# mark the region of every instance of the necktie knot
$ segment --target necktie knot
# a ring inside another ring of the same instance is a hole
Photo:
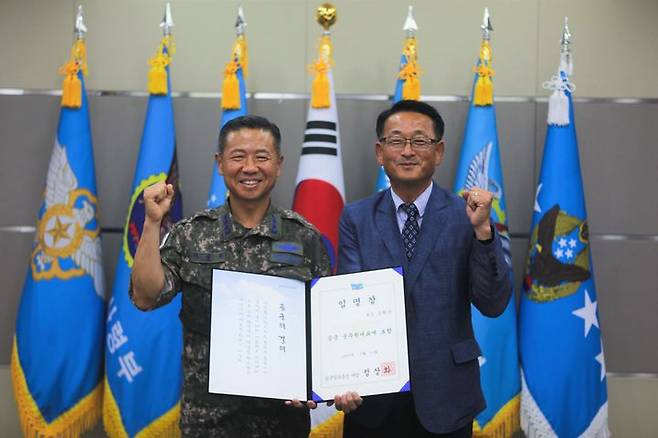
[[[413,220],[417,220],[419,215],[419,211],[418,210],[414,203],[410,203],[412,204],[401,204],[401,209],[407,214],[409,218]]]

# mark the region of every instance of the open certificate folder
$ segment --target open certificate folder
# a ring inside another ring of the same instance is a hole
[[[325,401],[347,391],[356,391],[362,396],[410,390],[406,322],[402,267],[378,270],[320,278],[305,283],[295,280],[264,275],[218,270],[213,270],[209,372],[209,392],[289,400],[293,399]]]

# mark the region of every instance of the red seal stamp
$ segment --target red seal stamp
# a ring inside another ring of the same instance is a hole
[[[396,374],[396,366],[395,361],[390,361],[388,362],[382,362],[380,367],[381,369],[382,376],[392,376]]]

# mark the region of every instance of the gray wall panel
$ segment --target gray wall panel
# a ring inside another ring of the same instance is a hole
[[[122,227],[125,223],[129,202],[131,195],[130,190],[133,180],[138,148],[141,137],[146,110],[147,97],[139,97],[103,96],[101,97],[92,97],[89,102],[94,149],[100,220],[103,227]]]
[[[199,210],[206,208],[206,204],[214,157],[216,149],[220,110],[218,99],[209,99],[179,98],[174,100],[174,104],[177,141],[177,154],[180,172],[180,185],[183,198],[183,205],[184,215],[190,215]]]
[[[0,266],[0,278],[4,279],[0,298],[0,365],[8,364],[10,360],[12,342],[15,329],[16,312],[18,308],[21,293],[26,274],[34,236],[30,233],[20,233],[0,232],[0,245],[2,252]]]
[[[443,163],[440,165],[435,174],[435,179],[440,185],[450,191],[454,181],[456,167],[459,159],[463,137],[463,131],[468,113],[469,102],[432,102],[432,105],[440,112],[445,123],[445,131],[444,135],[445,149]]]
[[[528,102],[522,103],[496,103],[496,111],[500,152],[503,169],[509,228],[511,233],[529,233],[532,216],[529,206],[533,206],[535,177],[534,165],[535,159],[534,126],[535,114],[535,104]]]
[[[44,189],[49,160],[51,155],[57,130],[59,98],[54,96],[1,96],[0,101],[0,174],[0,225],[34,225]]]
[[[616,105],[612,103],[577,104],[577,122],[582,143],[581,162],[586,164],[583,167],[583,179],[587,181],[586,192],[588,199],[588,212],[591,218],[592,232],[615,233],[658,234],[658,202],[647,199],[647,193],[653,193],[653,188],[658,187],[658,149],[656,145],[655,125],[658,118],[658,104]]]
[[[376,160],[375,149],[376,136],[375,123],[378,114],[390,105],[387,101],[340,100],[338,103],[344,177],[345,181],[345,194],[347,203],[371,195],[374,191],[379,169],[379,165]]]
[[[658,287],[656,281],[656,268],[658,264],[658,241],[607,241],[594,238],[591,245],[598,300],[599,321],[602,329],[607,371],[637,373],[641,372],[658,373],[658,342],[655,337],[658,332],[658,319],[655,314],[658,309]]]
[[[514,290],[518,303],[518,300],[522,291],[521,286],[523,277],[525,273],[525,266],[528,249],[529,238],[512,238],[511,240],[513,269],[514,277]]]

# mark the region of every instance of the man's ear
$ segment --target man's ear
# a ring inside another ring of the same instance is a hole
[[[439,166],[442,162],[444,155],[444,151],[445,147],[444,142],[442,139],[440,142],[436,144],[435,148],[436,148],[435,162],[435,166]]]
[[[284,160],[284,156],[283,155],[279,155],[279,159],[277,173],[276,177],[279,178],[281,174],[283,164]]]
[[[380,142],[376,142],[375,145],[375,151],[377,160],[379,164],[383,166],[383,161],[384,163],[383,156],[384,152],[383,147]]]
[[[218,167],[219,174],[223,176],[224,175],[223,171],[222,156],[220,153],[215,153],[214,158]]]

